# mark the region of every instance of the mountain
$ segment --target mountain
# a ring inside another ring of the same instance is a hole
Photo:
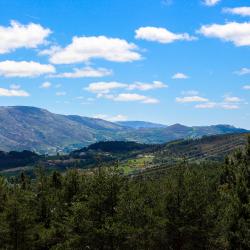
[[[153,144],[157,143],[159,144],[176,140],[191,138],[200,138],[204,136],[213,135],[227,134],[238,133],[246,133],[250,131],[243,129],[228,125],[222,125],[202,126],[198,126],[190,127],[179,124],[175,124],[164,128],[158,128],[146,129],[148,128],[136,130],[136,132],[132,131],[133,135],[129,135],[139,142]]]
[[[114,133],[125,129],[123,127],[103,120],[76,116],[69,116],[54,114],[44,109],[22,106],[15,106],[13,107],[0,107],[0,120],[1,124],[0,133],[0,150],[6,151],[13,150],[34,150],[43,153],[53,153],[67,149],[69,146],[69,150],[81,147],[86,146],[100,140],[108,140],[112,138],[115,138]]]
[[[221,125],[198,127],[188,127],[180,124],[164,127],[146,127],[134,128],[115,123],[109,122],[104,120],[74,115],[65,115],[55,114],[40,108],[24,106],[12,106],[10,107],[0,107],[0,150],[5,151],[16,151],[29,150],[44,154],[48,153],[53,155],[57,152],[68,152],[85,147],[96,142],[103,141],[134,141],[140,143],[157,144],[185,138],[198,138],[205,135],[209,135],[231,133],[243,133],[248,131],[227,125]]]
[[[168,126],[166,125],[156,123],[141,121],[122,121],[120,122],[116,122],[116,123],[125,127],[136,129],[145,128],[164,128]]]

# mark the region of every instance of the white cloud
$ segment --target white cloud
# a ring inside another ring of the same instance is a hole
[[[184,97],[178,97],[176,98],[176,102],[182,103],[186,103],[199,102],[207,102],[208,100],[208,99],[198,96],[186,96]]]
[[[115,101],[126,102],[131,102],[138,101],[142,103],[151,104],[159,103],[159,100],[154,98],[149,97],[142,95],[134,93],[121,93],[116,96],[110,97],[111,98]]]
[[[137,51],[136,53],[137,47],[134,43],[129,43],[125,40],[117,38],[111,38],[103,36],[99,36],[85,37],[87,36],[80,37],[74,36],[71,44],[64,48],[58,48],[52,47],[51,51],[46,50],[46,53],[42,51],[40,54],[50,54],[50,62],[57,64],[69,64],[82,62],[86,62],[92,59],[97,58],[101,58],[109,61],[120,62],[130,62],[142,59],[141,56]]]
[[[250,85],[247,85],[243,86],[243,89],[246,90],[250,90]]]
[[[52,75],[50,75],[50,77],[63,78],[79,78],[96,77],[101,77],[108,76],[112,74],[112,71],[104,68],[99,68],[95,69],[91,67],[86,67],[81,69],[77,68],[73,69],[73,72],[66,72],[58,74]]]
[[[196,108],[201,109],[211,109],[216,107],[217,105],[217,104],[213,102],[210,102],[206,103],[198,104],[194,107]]]
[[[154,98],[146,97],[144,101],[141,103],[150,104],[156,104],[160,102],[158,99]]]
[[[136,35],[135,38],[149,41],[153,41],[161,43],[171,43],[175,41],[181,40],[186,41],[191,41],[196,39],[195,37],[191,36],[187,33],[183,33],[177,34],[170,31],[164,28],[158,27],[141,27],[135,31]]]
[[[239,75],[243,75],[250,74],[250,68],[244,68],[240,69],[241,70],[234,72]]]
[[[204,4],[207,6],[213,6],[219,3],[221,0],[204,0]]]
[[[42,83],[40,86],[40,88],[46,89],[51,87],[53,85],[51,83],[47,81],[47,82]]]
[[[239,97],[236,97],[228,96],[224,98],[224,102],[229,103],[238,103],[242,101]]]
[[[236,104],[223,104],[220,106],[224,109],[229,110],[234,110],[239,109],[239,106]]]
[[[207,37],[219,38],[221,40],[234,43],[235,46],[250,46],[250,22],[239,23],[235,22],[231,22],[221,25],[219,24],[203,25],[198,32],[202,34]]]
[[[33,77],[42,75],[43,74],[52,73],[56,72],[54,66],[47,64],[41,64],[36,62],[30,61],[12,61],[6,60],[8,61],[4,61],[0,62],[0,76],[11,77]]]
[[[11,84],[10,87],[10,89],[12,89],[16,90],[21,88],[21,86],[17,84]]]
[[[19,48],[37,48],[37,46],[46,43],[45,37],[46,38],[51,32],[50,30],[42,27],[41,25],[37,24],[31,23],[27,25],[23,25],[15,21],[11,21],[11,25],[7,27],[1,26],[0,27],[0,54],[2,54],[7,53]]]
[[[178,72],[179,73],[174,74],[172,77],[172,79],[187,79],[190,77],[186,75],[186,74]]]
[[[194,107],[200,109],[209,109],[218,108],[228,110],[235,110],[240,108],[238,104],[227,103],[223,103],[207,102],[209,103],[198,104]]]
[[[226,95],[223,100],[223,102],[208,102],[196,105],[195,108],[204,109],[209,109],[216,108],[228,110],[233,110],[238,109],[240,108],[240,104],[243,104],[243,100],[241,98],[234,96]]]
[[[155,89],[167,88],[169,86],[160,81],[153,81],[152,83],[148,83],[136,82],[132,84],[123,83],[117,82],[96,82],[89,84],[89,86],[84,90],[87,90],[93,93],[102,94],[106,94],[110,92],[112,90],[119,89],[136,90],[145,91]]]
[[[56,92],[56,96],[65,96],[67,93],[64,91],[60,92]]]
[[[237,7],[235,8],[224,8],[223,11],[224,13],[228,13],[237,15],[246,16],[250,16],[250,7]]]
[[[38,54],[39,55],[52,55],[57,52],[61,50],[61,47],[56,45],[57,46],[53,45],[50,47],[51,48],[40,50]]]
[[[122,88],[126,88],[127,86],[127,84],[118,82],[95,82],[90,84],[89,85],[89,86],[84,89],[88,90],[90,92],[98,94],[106,94],[110,92],[112,90]]]
[[[31,95],[27,92],[23,90],[19,89],[10,89],[0,88],[0,96],[12,97],[16,96],[14,97],[27,97]]]
[[[113,122],[124,121],[126,121],[128,119],[127,116],[120,114],[114,116],[110,116],[103,114],[98,114],[93,117],[95,118],[101,119]]]
[[[168,86],[169,85],[162,83],[164,82],[158,81],[153,81],[153,83],[148,83],[136,82],[133,84],[128,85],[128,90],[138,90],[145,91],[155,89],[167,88]]]

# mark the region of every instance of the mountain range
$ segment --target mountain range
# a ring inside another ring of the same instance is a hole
[[[84,147],[96,142],[101,141],[119,140],[122,141],[133,141],[150,144],[163,143],[178,139],[197,138],[207,135],[211,135],[233,133],[244,133],[249,131],[228,125],[200,126],[190,127],[179,124],[175,124],[170,126],[138,121],[134,121],[114,123],[100,119],[73,115],[65,115],[55,114],[40,108],[25,106],[5,106],[0,108],[0,150],[4,151],[17,150],[29,150],[43,153],[54,154],[58,152],[67,152]]]

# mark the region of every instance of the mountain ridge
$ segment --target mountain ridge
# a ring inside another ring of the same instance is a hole
[[[89,145],[99,141],[112,141],[116,140],[125,141],[133,141],[141,143],[156,144],[163,143],[177,139],[194,138],[198,138],[205,135],[210,135],[230,133],[241,133],[248,132],[248,130],[236,128],[230,125],[196,126],[190,127],[179,124],[163,127],[153,127],[136,128],[126,127],[119,124],[95,118],[73,115],[67,115],[55,114],[45,109],[27,106],[0,106],[0,150],[7,151],[15,150],[20,151],[25,150],[29,150],[41,153],[45,153],[54,154],[58,152],[69,152]]]
[[[166,125],[152,122],[142,121],[119,121],[121,122],[117,122],[115,123],[129,128],[133,128],[137,129],[142,128],[164,128],[168,126]]]

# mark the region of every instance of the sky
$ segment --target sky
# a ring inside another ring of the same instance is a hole
[[[15,0],[0,0],[0,106],[22,105],[40,107],[59,114],[74,114],[101,118],[112,121],[141,120],[162,123],[168,125],[178,123],[191,126],[219,124],[227,124],[250,129],[250,5],[249,0],[128,0],[124,1],[110,0]]]

